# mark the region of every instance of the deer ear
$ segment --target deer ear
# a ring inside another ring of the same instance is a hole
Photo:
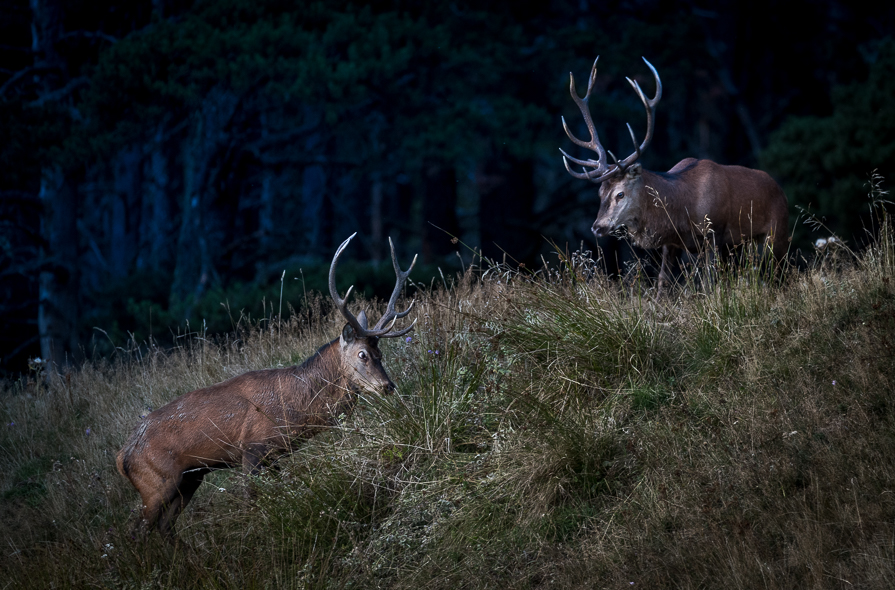
[[[358,321],[362,329],[368,329],[368,321],[364,311],[363,309],[357,317]]]
[[[346,323],[344,327],[340,336],[340,343],[342,347],[347,346],[352,343],[356,340],[356,333],[354,329],[351,325]]]
[[[626,169],[626,176],[631,179],[636,178],[641,176],[642,168],[640,163],[634,163]]]

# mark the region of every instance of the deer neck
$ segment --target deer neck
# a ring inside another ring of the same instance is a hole
[[[649,249],[681,241],[681,237],[677,235],[676,227],[685,227],[679,223],[687,218],[687,213],[680,205],[681,201],[678,197],[678,185],[665,175],[643,170],[643,190],[640,202],[642,225],[640,232],[634,236],[638,246]]]
[[[341,362],[339,337],[317,349],[318,350],[297,369],[304,373],[305,378],[311,389],[313,396],[309,405],[321,408],[328,407],[335,410],[337,408],[339,413],[349,413],[357,399],[357,388],[346,376]]]

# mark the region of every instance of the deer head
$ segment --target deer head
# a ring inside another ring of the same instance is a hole
[[[349,287],[344,299],[340,297],[336,286],[335,275],[336,266],[342,253],[356,233],[343,242],[337,250],[331,264],[329,275],[329,286],[330,294],[336,306],[347,321],[339,338],[342,363],[349,375],[350,380],[364,389],[389,392],[394,391],[395,387],[382,366],[381,360],[382,356],[378,346],[379,339],[401,337],[414,328],[416,320],[409,326],[400,330],[392,330],[396,320],[405,317],[412,309],[414,301],[404,310],[400,312],[396,311],[396,303],[405,282],[416,262],[416,255],[407,271],[400,271],[393,244],[389,237],[392,260],[397,279],[385,312],[373,329],[369,328],[365,312],[361,311],[358,316],[354,316],[347,307],[347,300],[354,286]]]
[[[563,117],[562,122],[567,135],[575,144],[595,152],[598,159],[581,160],[572,157],[560,148],[566,169],[573,177],[600,184],[600,212],[591,229],[598,238],[626,226],[637,226],[641,206],[646,201],[640,163],[635,163],[651,141],[654,130],[655,108],[662,96],[662,84],[656,69],[643,57],[646,64],[653,74],[656,84],[656,94],[648,100],[637,82],[626,78],[644,105],[647,118],[647,128],[644,140],[638,144],[631,126],[626,124],[634,146],[634,152],[619,162],[612,152],[604,149],[599,140],[588,105],[597,74],[598,56],[593,65],[586,94],[582,99],[576,89],[574,76],[570,73],[570,92],[583,117],[590,135],[590,141],[580,140],[572,134]],[[570,162],[582,166],[582,172],[574,172],[570,166]]]

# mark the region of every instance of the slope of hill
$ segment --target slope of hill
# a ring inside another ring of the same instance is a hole
[[[210,341],[200,333],[184,333],[173,351],[134,342],[46,385],[39,364],[29,379],[3,385],[0,395],[0,568],[8,574],[0,587],[235,588],[723,587],[728,588],[891,587],[895,585],[895,353],[895,250],[890,229],[858,256],[835,243],[806,270],[793,269],[773,280],[756,262],[728,272],[698,260],[671,294],[657,297],[636,267],[621,282],[605,280],[586,255],[562,256],[562,270],[532,274],[490,266],[423,293],[414,311],[418,327],[409,340],[382,343],[385,363],[400,391],[386,398],[365,396],[355,413],[279,462],[282,469],[251,478],[231,470],[212,474],[181,518],[178,543],[130,537],[139,496],[115,470],[113,457],[141,415],[179,395],[251,369],[299,363],[342,327],[326,300],[306,300],[289,320],[242,325],[226,340]]]

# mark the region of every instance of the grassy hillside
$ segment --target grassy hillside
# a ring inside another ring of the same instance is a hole
[[[544,588],[772,588],[895,587],[895,249],[888,231],[857,257],[836,243],[807,270],[791,269],[777,282],[749,266],[731,273],[698,263],[672,293],[658,297],[636,268],[622,282],[603,279],[586,256],[566,258],[564,270],[546,276],[504,271],[469,272],[451,285],[422,292],[412,317],[419,319],[411,340],[382,342],[386,366],[400,391],[389,397],[366,396],[352,416],[281,461],[282,470],[250,478],[233,470],[211,474],[181,518],[177,545],[130,538],[139,496],[115,470],[113,457],[142,415],[183,393],[252,369],[296,364],[339,331],[343,322],[326,301],[312,301],[286,320],[243,326],[227,339],[211,341],[196,332],[182,335],[180,348],[166,350],[135,345],[45,385],[38,366],[28,380],[3,384],[0,400],[0,588]],[[259,492],[252,501],[243,493],[249,484]]]

